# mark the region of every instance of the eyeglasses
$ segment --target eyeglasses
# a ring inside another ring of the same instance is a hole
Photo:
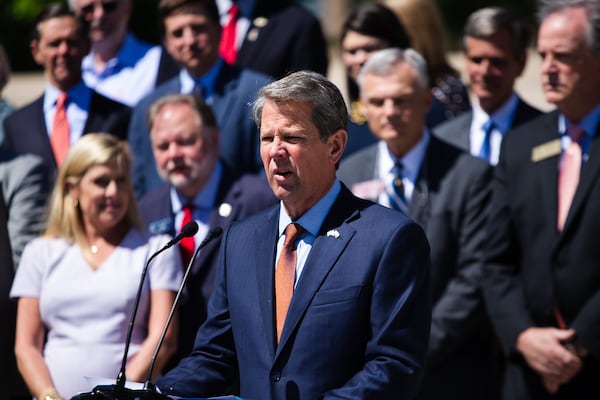
[[[104,13],[110,13],[114,11],[115,11],[118,6],[118,1],[106,1],[108,2],[91,3],[81,8],[82,14],[84,15],[88,15],[92,14],[95,10],[96,5],[101,7]]]

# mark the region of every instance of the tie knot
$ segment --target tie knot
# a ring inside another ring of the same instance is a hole
[[[575,124],[569,124],[567,127],[567,135],[574,141],[579,143],[583,138],[585,134],[585,132],[583,128],[579,125]]]
[[[304,228],[300,224],[294,223],[290,223],[285,230],[285,235],[286,235],[284,243],[284,247],[289,247],[296,248],[296,243],[300,236],[305,232]]]
[[[230,20],[234,20],[237,18],[239,11],[239,7],[234,3],[232,3],[232,4],[228,11],[228,14],[230,18]]]
[[[485,133],[488,134],[493,130],[495,125],[494,121],[490,118],[483,124],[482,128]]]
[[[64,107],[68,100],[68,96],[66,92],[61,92],[61,93],[58,97],[56,102],[56,106],[57,108],[61,108]]]

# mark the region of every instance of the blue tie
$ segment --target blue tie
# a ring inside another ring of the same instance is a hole
[[[400,161],[396,161],[396,162],[392,170],[393,176],[392,184],[393,194],[389,196],[390,204],[393,209],[406,213],[408,209],[408,205],[405,193],[403,181],[402,180],[404,176],[403,171],[403,167]]]
[[[195,83],[192,90],[192,94],[200,99],[204,99],[204,90],[202,84],[198,81],[199,82],[195,82]]]
[[[494,121],[490,118],[483,126],[482,128],[484,132],[484,137],[481,148],[480,147],[479,157],[489,162],[491,157],[491,134],[495,126]]]

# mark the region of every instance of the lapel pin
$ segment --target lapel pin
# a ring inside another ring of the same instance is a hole
[[[339,238],[340,234],[337,230],[334,229],[327,232],[327,236],[330,237]]]
[[[223,203],[219,206],[219,210],[218,211],[220,216],[225,218],[229,216],[231,214],[232,210],[232,206],[228,203]]]

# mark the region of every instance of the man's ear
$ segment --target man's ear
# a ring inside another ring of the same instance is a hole
[[[329,153],[330,162],[334,165],[338,164],[342,156],[347,144],[347,130],[340,129],[330,136],[328,141],[330,145],[330,155]]]
[[[39,47],[39,40],[31,40],[30,44],[30,48],[32,55],[33,60],[38,64],[43,66],[43,60],[40,54]]]

